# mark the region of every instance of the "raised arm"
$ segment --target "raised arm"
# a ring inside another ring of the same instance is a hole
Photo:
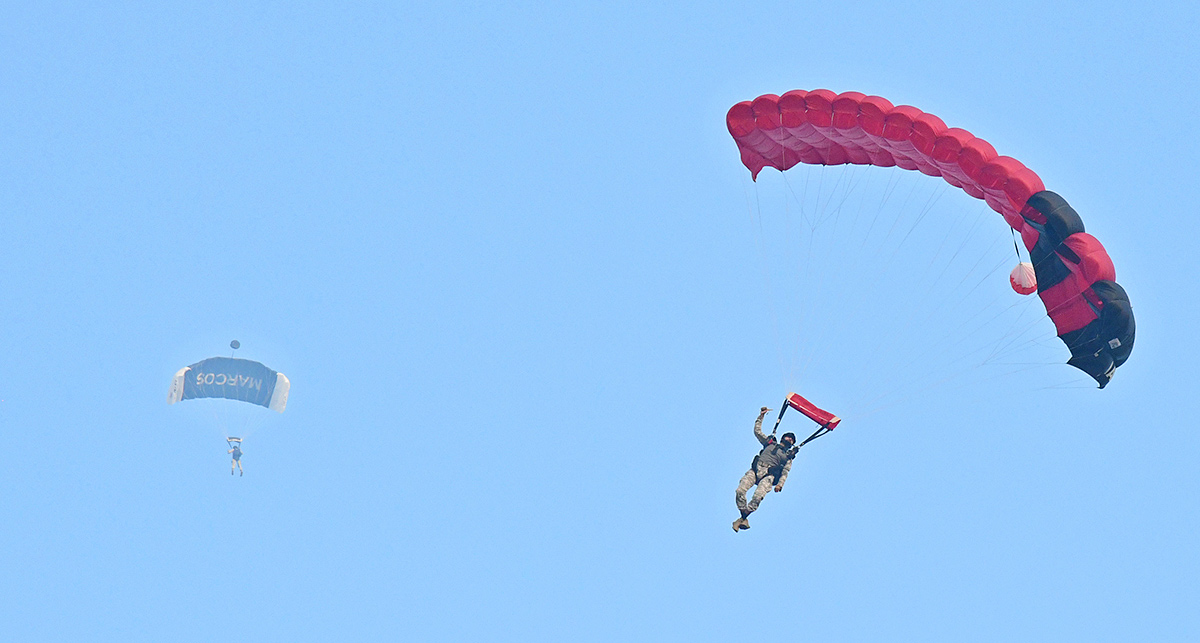
[[[761,444],[765,446],[768,443],[769,439],[762,431],[762,423],[765,416],[771,410],[764,406],[761,408],[760,413],[755,422],[754,427],[754,432],[755,436]]]

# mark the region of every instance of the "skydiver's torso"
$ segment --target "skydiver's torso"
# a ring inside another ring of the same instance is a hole
[[[780,469],[790,460],[789,453],[790,449],[779,442],[771,442],[762,449],[757,457],[757,468],[762,469]]]

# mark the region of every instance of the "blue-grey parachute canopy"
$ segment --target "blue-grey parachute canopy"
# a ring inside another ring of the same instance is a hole
[[[179,370],[173,378],[168,397],[168,405],[179,401],[197,398],[223,398],[256,404],[282,413],[286,406],[290,383],[287,377],[255,361],[229,357],[213,357]]]

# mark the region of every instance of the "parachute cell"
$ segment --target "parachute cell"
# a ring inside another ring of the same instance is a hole
[[[1057,332],[1073,356],[1067,363],[1086,372],[1103,388],[1128,357],[1134,341],[1135,325],[1127,294],[1115,281],[1115,266],[1099,241],[1086,233],[1081,219],[1060,195],[1046,190],[1039,176],[1014,158],[998,155],[991,144],[960,128],[948,128],[940,118],[910,106],[895,106],[884,98],[853,92],[839,94],[822,89],[789,91],[781,96],[770,94],[734,105],[727,114],[727,126],[739,149],[742,161],[755,178],[765,166],[784,171],[798,164],[829,165],[851,164],[898,167],[938,177],[989,204],[1020,236],[1032,260],[1036,287]]]

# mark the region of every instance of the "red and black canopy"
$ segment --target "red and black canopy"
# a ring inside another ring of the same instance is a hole
[[[819,165],[859,164],[908,169],[940,177],[974,197],[985,200],[1020,235],[1035,267],[1039,296],[1073,357],[1067,362],[1089,374],[1103,388],[1129,356],[1134,341],[1135,325],[1127,293],[1115,282],[1115,267],[1099,240],[1086,233],[1081,219],[1059,194],[1046,190],[1037,174],[1012,157],[999,156],[992,145],[961,128],[948,128],[940,118],[910,106],[895,106],[884,98],[853,92],[838,94],[821,89],[789,91],[781,96],[766,95],[734,105],[727,114],[727,126],[740,151],[742,160],[754,177],[766,166],[784,171],[800,163]]]

